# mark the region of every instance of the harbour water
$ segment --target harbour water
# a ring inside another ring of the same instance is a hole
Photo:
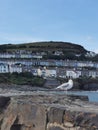
[[[48,91],[47,89],[48,93],[49,93],[62,95],[66,94],[67,95],[77,95],[78,96],[79,95],[84,96],[88,96],[89,102],[98,102],[98,91],[62,91],[64,90],[60,91],[54,91],[50,90]],[[42,90],[44,92],[47,90]]]
[[[66,93],[69,94],[80,95],[84,95],[88,96],[90,102],[98,102],[98,92],[96,91],[72,91],[74,92],[70,91]]]
[[[58,94],[63,95],[61,94],[72,95],[81,95],[88,96],[90,102],[98,102],[98,91],[57,91],[53,90],[41,89],[37,87],[38,88],[33,88],[33,90],[27,90],[29,91],[23,90],[22,91],[19,89],[20,90],[12,89],[7,90],[9,89],[4,89],[0,88],[0,96],[9,96],[24,95],[32,95],[33,92],[37,93],[35,92],[41,92],[45,93],[46,91],[51,94],[51,93],[54,94]]]
[[[66,91],[62,91],[58,93],[62,94],[66,93],[68,95],[81,95],[88,96],[90,102],[98,102],[98,92],[96,91],[68,91],[64,92]]]

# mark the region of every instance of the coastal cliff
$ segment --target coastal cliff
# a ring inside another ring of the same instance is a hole
[[[86,96],[82,97],[76,96],[58,95],[50,94],[47,92],[46,93],[42,92],[35,92],[31,94],[33,95],[19,95],[7,97],[0,97],[0,130],[94,130],[98,129],[98,122],[97,124],[98,116],[98,104],[88,102],[88,98]]]

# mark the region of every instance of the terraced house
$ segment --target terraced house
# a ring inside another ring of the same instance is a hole
[[[8,73],[9,72],[9,68],[8,64],[6,64],[0,63],[0,73]]]
[[[15,72],[20,73],[22,72],[22,67],[19,65],[14,65],[16,64],[12,65],[1,63],[0,63],[0,73],[11,73]]]

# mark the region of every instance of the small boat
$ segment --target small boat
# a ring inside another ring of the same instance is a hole
[[[73,86],[73,80],[71,79],[69,79],[69,81],[60,85],[55,89],[58,90],[66,90],[64,91],[70,90]]]

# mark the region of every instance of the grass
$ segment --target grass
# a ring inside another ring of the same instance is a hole
[[[40,77],[36,77],[34,76],[30,73],[26,72],[27,73],[19,73],[21,74],[15,73],[11,73],[13,74],[8,73],[4,74],[0,74],[0,83],[14,84],[21,85],[26,85],[39,86],[43,86],[43,85],[45,81],[44,79]]]

